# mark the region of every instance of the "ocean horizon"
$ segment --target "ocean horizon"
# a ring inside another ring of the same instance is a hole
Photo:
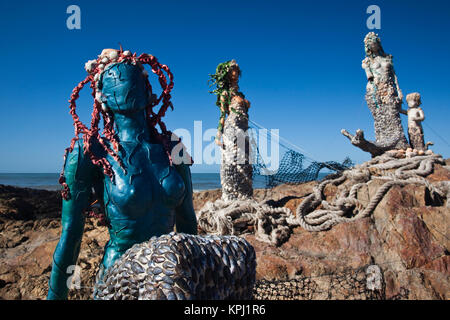
[[[0,173],[0,184],[26,188],[50,190],[50,191],[61,190],[58,181],[60,173]],[[220,173],[192,173],[192,179],[194,192],[221,188],[220,177]],[[262,176],[257,176],[253,182],[253,187],[257,189],[266,187],[265,182],[265,178]],[[329,172],[320,172],[318,178],[319,180],[331,173]]]

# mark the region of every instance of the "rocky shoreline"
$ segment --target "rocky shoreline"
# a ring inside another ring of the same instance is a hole
[[[257,284],[255,290],[255,299],[450,299],[450,248],[449,231],[450,211],[447,199],[432,196],[426,186],[408,185],[404,187],[395,186],[390,189],[371,216],[347,223],[340,224],[327,231],[310,232],[298,227],[294,229],[288,241],[277,247],[256,240],[250,229],[244,237],[254,246],[257,257]],[[59,238],[60,226],[61,197],[58,192],[31,189],[0,185],[0,283],[0,299],[45,299],[51,267],[52,254]],[[100,226],[95,218],[87,218],[78,264],[81,268],[81,288],[70,290],[69,299],[90,299],[94,279],[108,236],[106,227]],[[293,211],[310,194],[317,181],[298,185],[282,185],[272,189],[255,189],[255,200],[267,201],[276,206],[288,207]],[[209,190],[194,193],[194,206],[197,211],[208,201],[213,201],[221,197],[221,190]],[[449,158],[444,165],[436,165],[433,173],[425,178],[432,184],[450,180]],[[357,194],[359,199],[370,199],[381,182],[374,179],[368,187]],[[324,189],[325,196],[332,198],[338,191],[331,186]],[[379,274],[370,275],[370,271],[379,267]]]

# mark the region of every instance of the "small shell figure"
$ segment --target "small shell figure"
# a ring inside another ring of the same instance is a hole
[[[425,151],[425,147],[423,129],[421,123],[425,118],[422,108],[420,108],[421,102],[421,97],[419,93],[415,92],[407,95],[406,100],[408,104],[408,108],[407,112],[408,118],[408,132],[410,144],[412,148],[421,151]]]

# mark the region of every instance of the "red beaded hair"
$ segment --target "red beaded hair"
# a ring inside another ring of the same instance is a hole
[[[113,124],[113,120],[102,108],[101,102],[97,98],[96,76],[102,72],[104,68],[98,68],[102,63],[102,55],[94,63],[95,66],[86,78],[82,81],[73,89],[69,102],[70,113],[74,121],[75,135],[65,153],[64,158],[64,163],[69,152],[72,152],[76,142],[79,140],[79,134],[82,134],[84,145],[83,153],[88,155],[93,163],[102,168],[104,173],[113,181],[114,175],[111,165],[106,158],[99,157],[92,152],[92,146],[94,141],[99,143],[102,148],[115,160],[126,173],[126,170],[122,161],[118,155],[119,147],[119,142],[116,136]],[[151,133],[158,143],[162,143],[171,164],[170,146],[171,132],[168,131],[162,119],[170,106],[173,110],[170,93],[173,88],[173,75],[168,66],[160,63],[154,56],[146,54],[141,54],[138,58],[135,52],[132,56],[129,52],[125,52],[121,49],[117,51],[118,57],[115,62],[120,62],[145,65],[149,65],[153,73],[157,75],[162,88],[162,92],[160,96],[150,102],[146,107],[146,116]],[[81,122],[76,112],[76,101],[79,97],[79,93],[87,83],[90,83],[94,100],[91,124],[90,128]],[[66,182],[63,169],[60,175],[59,182],[63,186],[62,197],[66,200],[70,199],[70,191]],[[146,84],[149,91],[149,96],[152,96],[152,88],[147,75]],[[101,116],[103,119],[103,129],[102,136],[99,132],[99,124]],[[154,109],[162,100],[162,105],[156,114]],[[156,129],[156,125],[160,125],[161,133]],[[110,142],[113,147],[112,150],[106,142],[106,141]]]

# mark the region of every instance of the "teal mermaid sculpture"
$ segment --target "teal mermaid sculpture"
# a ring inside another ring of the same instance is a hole
[[[69,267],[76,264],[84,227],[85,213],[96,198],[103,205],[110,238],[106,246],[96,281],[102,281],[103,274],[125,251],[135,244],[172,231],[175,225],[177,232],[197,234],[197,225],[192,198],[192,185],[189,164],[173,161],[175,157],[186,160],[186,155],[173,152],[174,146],[181,142],[173,139],[161,119],[168,108],[172,106],[170,92],[173,87],[173,77],[168,67],[159,63],[155,57],[145,54],[139,56],[123,50],[105,49],[99,57],[86,63],[87,77],[73,91],[70,101],[70,112],[74,120],[75,136],[66,152],[64,168],[59,181],[63,186],[62,233],[53,256],[53,263],[47,299],[66,299],[68,294],[67,280],[70,275],[67,271]],[[83,86],[89,82],[94,100],[94,107],[90,129],[84,125],[77,116],[75,102]],[[143,68],[146,63],[158,77],[163,90],[159,97],[153,94],[147,71]],[[100,135],[99,122],[103,117],[103,131]],[[156,112],[155,107],[161,103],[160,109]],[[77,136],[82,133],[82,140]],[[157,124],[162,132],[156,129]]]

